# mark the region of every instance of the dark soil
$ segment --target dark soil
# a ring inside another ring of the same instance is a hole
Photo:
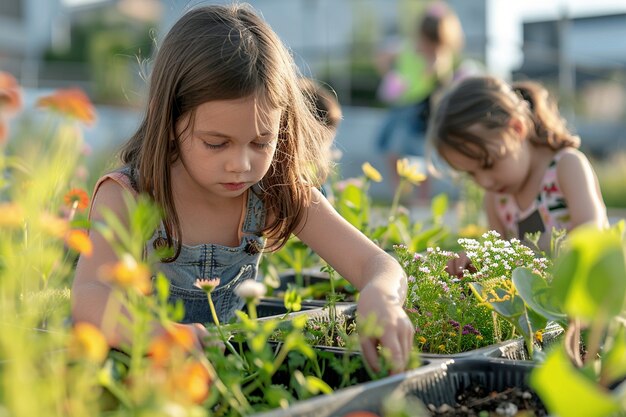
[[[500,392],[488,392],[482,387],[475,385],[471,385],[456,394],[457,404],[452,405],[446,404],[438,406],[429,403],[428,407],[433,416],[461,416],[492,417],[498,416],[517,417],[534,417],[547,416],[548,414],[544,406],[534,392],[517,387],[512,387]]]

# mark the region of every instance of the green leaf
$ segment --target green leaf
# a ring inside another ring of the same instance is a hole
[[[268,405],[274,408],[286,408],[293,399],[292,395],[288,390],[281,386],[275,385],[271,385],[265,389],[264,393],[264,397],[266,400]]]
[[[315,394],[321,393],[325,394],[329,394],[333,393],[333,389],[324,381],[314,376],[307,376],[305,377],[307,389],[310,393]]]
[[[444,192],[433,197],[431,205],[431,210],[434,222],[437,223],[441,223],[442,219],[446,212],[448,208],[448,198]]]
[[[626,377],[626,329],[620,324],[609,348],[604,352],[601,364],[602,368],[601,371],[602,379],[609,384]]]
[[[570,234],[567,248],[555,267],[553,284],[554,294],[560,300],[564,312],[571,316],[588,320],[593,320],[602,315],[618,315],[623,306],[626,289],[626,282],[623,278],[626,274],[623,251],[620,237],[615,233],[609,230],[601,230],[591,227],[582,227],[574,230]]]
[[[604,310],[611,316],[616,316],[621,312],[624,305],[624,300],[626,293],[626,267],[624,261],[624,256],[621,245],[608,246],[596,257],[596,261],[590,268],[586,282],[589,295],[596,305],[596,310]]]
[[[512,280],[518,294],[530,309],[549,320],[559,323],[561,326],[566,327],[568,322],[567,316],[563,313],[559,311],[559,307],[551,297],[550,287],[546,280],[537,274],[533,273],[529,268],[517,268],[513,271]]]
[[[169,281],[162,272],[158,272],[155,281],[155,287],[158,298],[161,303],[166,303],[169,296],[170,283]]]
[[[602,417],[610,415],[619,411],[620,407],[618,399],[612,396],[593,381],[589,379],[572,365],[562,346],[558,346],[549,353],[544,363],[533,371],[530,378],[530,385],[537,393],[550,413],[562,417]]]

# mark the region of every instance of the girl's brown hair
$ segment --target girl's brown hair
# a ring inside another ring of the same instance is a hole
[[[487,129],[502,132],[507,129],[512,118],[519,118],[528,128],[528,140],[539,146],[547,146],[555,150],[567,147],[578,147],[581,139],[569,131],[565,120],[561,117],[557,105],[546,89],[539,83],[530,81],[518,82],[511,85],[493,76],[466,77],[443,95],[431,117],[427,134],[429,146],[441,153],[441,149],[453,149],[468,157],[480,160],[488,167],[493,161],[493,148],[499,148],[498,144],[490,143],[482,137],[468,131],[472,126],[480,125]]]
[[[311,202],[310,188],[318,186],[319,170],[327,169],[323,147],[329,133],[316,120],[298,85],[299,72],[289,52],[269,25],[260,18],[249,5],[236,4],[231,6],[214,5],[195,8],[186,13],[171,29],[164,39],[155,58],[150,80],[147,109],[139,128],[122,150],[121,161],[135,172],[139,191],[148,193],[164,210],[164,224],[169,246],[176,246],[175,256],[162,261],[174,261],[180,252],[182,240],[180,222],[175,209],[171,184],[171,165],[179,156],[179,141],[183,134],[193,123],[195,109],[203,103],[214,100],[238,99],[255,95],[267,100],[271,106],[282,110],[279,132],[275,155],[269,170],[259,184],[259,194],[269,214],[263,233],[273,242],[272,249],[277,249],[285,243],[302,219],[303,208]],[[190,115],[188,124],[177,135],[176,124],[186,115]]]

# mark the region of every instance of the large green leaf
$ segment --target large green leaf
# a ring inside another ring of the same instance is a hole
[[[588,320],[593,320],[600,316],[610,316],[619,314],[624,304],[624,299],[626,292],[626,269],[621,240],[617,234],[611,231],[601,230],[591,227],[582,227],[571,232],[566,250],[557,262],[554,272],[553,291],[564,312],[571,316]]]
[[[512,276],[513,283],[519,296],[530,309],[549,320],[559,323],[561,326],[566,327],[568,320],[566,315],[561,312],[552,295],[550,286],[546,280],[537,274],[533,273],[529,268],[521,267],[514,270]]]
[[[605,417],[617,412],[620,408],[618,399],[605,390],[572,365],[562,346],[554,349],[548,354],[544,363],[533,371],[530,378],[530,385],[537,393],[550,413],[562,417]]]
[[[620,324],[611,344],[603,354],[601,374],[604,381],[609,384],[626,377],[626,329]]]

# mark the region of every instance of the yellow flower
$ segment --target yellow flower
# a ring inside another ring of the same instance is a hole
[[[537,341],[541,343],[543,342],[543,330],[539,330],[535,332],[534,336]]]
[[[420,336],[418,339],[418,340],[421,344],[425,344],[427,341],[427,340],[424,336]]]
[[[476,335],[476,339],[479,340],[483,340],[483,336],[481,335]]]
[[[369,162],[366,162],[362,164],[362,170],[365,176],[370,180],[378,183],[382,181],[382,176],[379,171],[374,168]]]
[[[97,363],[103,362],[109,352],[109,347],[105,338],[101,331],[95,326],[86,322],[79,322],[74,325],[72,332],[68,350],[70,356],[75,359],[85,359]]]
[[[459,233],[459,237],[468,238],[477,238],[481,236],[487,231],[486,228],[479,226],[475,224],[469,224],[459,230],[458,235]]]
[[[426,175],[421,172],[419,165],[415,163],[411,164],[407,158],[401,158],[403,159],[398,159],[396,165],[398,176],[407,180],[414,185],[418,185],[426,179]]]
[[[60,89],[48,96],[40,98],[37,102],[38,107],[48,108],[65,115],[83,122],[90,125],[95,119],[95,110],[87,95],[82,90],[75,88],[70,89]]]
[[[133,289],[143,294],[148,294],[151,290],[151,279],[149,267],[142,263],[137,263],[135,259],[130,254],[125,254],[122,259],[113,265],[105,265],[100,268],[100,278],[124,289]]]
[[[438,347],[439,350],[443,352],[443,350],[444,352],[446,348],[444,344],[440,344]]]
[[[24,220],[24,212],[23,208],[19,205],[15,203],[0,203],[0,228],[19,228],[23,226]]]
[[[81,254],[90,257],[93,251],[93,246],[91,241],[88,235],[85,231],[79,230],[70,230],[65,237],[66,243],[69,247],[75,250]]]

